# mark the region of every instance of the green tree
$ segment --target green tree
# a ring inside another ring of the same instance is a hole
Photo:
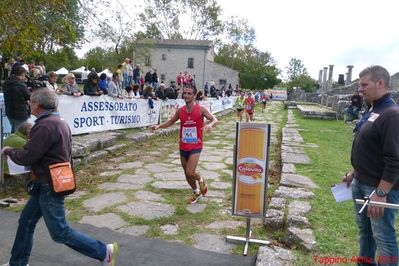
[[[251,45],[226,44],[222,46],[215,57],[215,62],[225,65],[240,72],[240,86],[247,89],[262,89],[271,88],[280,83],[281,81],[278,77],[280,71],[276,66],[275,62],[270,53],[261,51],[255,48]]]
[[[316,81],[309,76],[307,70],[302,61],[302,60],[296,58],[292,58],[289,63],[289,65],[287,68],[287,74],[288,78],[287,80],[288,90],[291,91],[295,87],[299,87],[304,90],[308,92],[314,91],[316,88]]]
[[[223,30],[223,24],[220,18],[221,8],[215,0],[144,0],[144,12],[140,13],[139,17],[141,24],[145,29],[145,33],[146,37],[153,38],[180,39],[210,39],[220,34]]]
[[[289,66],[285,68],[287,69],[288,82],[296,79],[300,76],[303,75],[308,75],[307,70],[302,61],[302,60],[295,58],[291,58],[289,62]]]
[[[84,33],[83,28],[85,17],[80,15],[80,4],[90,0],[21,0],[17,1],[7,0],[2,0],[0,3],[0,48],[4,53],[12,55],[35,56],[48,52],[52,52],[57,48],[66,46],[71,47],[75,46],[78,41],[82,39]]]
[[[114,64],[114,60],[113,60],[115,52],[108,50],[104,50],[106,49],[99,47],[95,47],[97,48],[91,49],[85,54],[83,61],[82,59],[82,61],[83,65],[87,66],[90,70],[91,68],[95,68],[98,73],[106,68],[110,69],[111,71],[116,70],[116,68],[117,64]]]
[[[75,69],[81,66],[82,63],[77,56],[74,51],[73,48],[67,47],[63,47],[65,48],[58,49],[57,51],[45,54],[42,58],[44,62],[48,62],[46,64],[46,69],[49,71],[55,71],[63,67],[67,68],[69,70]]]

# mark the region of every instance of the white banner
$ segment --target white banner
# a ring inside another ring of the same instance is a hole
[[[185,104],[184,99],[161,101],[163,100],[153,101],[154,106],[151,109],[148,100],[144,99],[118,99],[104,95],[100,96],[85,96],[77,97],[62,95],[59,98],[59,105],[58,110],[70,127],[73,135],[118,129],[141,127],[157,124],[159,119],[163,122],[172,117],[178,108]],[[233,107],[237,97],[225,97],[220,99],[214,98],[207,98],[199,103],[214,114]],[[3,108],[3,137],[8,136],[12,130]],[[0,104],[4,103],[3,93],[0,93]],[[32,116],[30,120],[32,124],[36,117]]]
[[[212,114],[214,114],[220,112],[224,110],[223,107],[222,100],[220,99],[215,98],[211,98],[211,107],[210,109]]]
[[[276,87],[271,90],[271,99],[274,100],[280,100],[284,101],[287,100],[287,88],[277,87]]]
[[[144,99],[119,99],[106,96],[85,96],[77,97],[60,95],[59,111],[69,125],[73,135],[92,132],[128,128],[143,127],[158,123],[160,109],[160,105],[158,101],[153,101],[154,105],[151,109],[148,100]]]
[[[171,99],[169,99],[165,101],[160,101],[162,102],[160,118],[160,123],[162,123],[169,119],[174,115],[178,108],[179,108],[185,104],[184,100],[182,99],[175,99],[177,100]]]

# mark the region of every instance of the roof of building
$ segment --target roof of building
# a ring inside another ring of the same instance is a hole
[[[204,40],[197,40],[177,39],[153,39],[151,40],[144,40],[141,42],[146,43],[154,43],[156,46],[161,47],[176,47],[197,48],[208,49],[212,47],[213,46],[213,42],[212,41]]]

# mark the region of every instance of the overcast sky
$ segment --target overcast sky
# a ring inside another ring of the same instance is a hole
[[[347,70],[346,65],[354,65],[352,78],[356,79],[359,73],[364,67],[375,64],[379,64],[386,67],[392,76],[399,71],[399,1],[394,0],[246,0],[216,0],[222,7],[224,16],[236,15],[240,17],[248,19],[250,25],[254,27],[256,32],[256,41],[255,46],[261,50],[270,52],[282,70],[286,69],[291,58],[296,58],[302,60],[310,76],[318,80],[319,70],[334,64],[333,80],[338,80],[338,74],[345,74]],[[116,6],[120,4],[135,5],[140,0],[111,0]]]
[[[247,18],[250,25],[255,27],[257,39],[256,46],[261,50],[270,52],[277,61],[280,67],[285,69],[290,59],[294,57],[302,60],[309,73],[313,78],[318,79],[319,70],[334,64],[333,79],[338,81],[338,74],[345,74],[347,70],[346,65],[354,65],[353,72],[353,79],[357,78],[360,71],[367,66],[378,64],[386,67],[392,76],[399,71],[399,1],[395,0],[284,0],[247,0],[243,1],[217,0],[223,8],[225,14],[236,15]]]

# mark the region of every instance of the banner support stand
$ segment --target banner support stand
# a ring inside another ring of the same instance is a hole
[[[269,241],[256,239],[252,239],[252,232],[250,228],[251,224],[251,222],[250,217],[247,217],[246,224],[246,237],[230,236],[226,236],[226,241],[232,243],[245,243],[243,255],[247,257],[249,245],[251,243],[263,245],[269,245],[270,243]]]

